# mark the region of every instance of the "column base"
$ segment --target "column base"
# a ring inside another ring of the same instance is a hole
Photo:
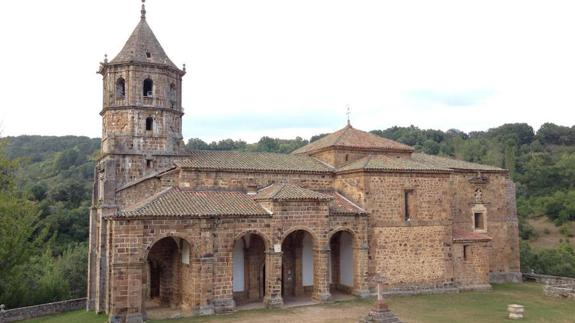
[[[214,313],[218,314],[227,313],[233,312],[235,309],[235,301],[232,299],[217,299],[213,301],[213,309]]]
[[[491,273],[490,274],[490,283],[518,283],[522,282],[522,274],[519,272],[493,272]]]
[[[206,306],[201,306],[198,311],[198,314],[202,316],[205,315],[211,315],[215,313],[214,306],[215,305],[204,305]],[[235,303],[234,306],[235,308]]]
[[[362,289],[354,291],[353,292],[352,294],[358,297],[364,299],[362,298],[367,298],[371,296],[369,289]]]
[[[327,292],[323,293],[319,293],[319,294],[313,296],[313,299],[318,302],[323,303],[327,303],[331,301],[331,293]]]
[[[136,313],[138,314],[130,314],[125,316],[123,315],[110,315],[108,321],[110,323],[143,323],[144,321],[143,317],[141,313]]]
[[[263,301],[267,308],[274,308],[281,307],[283,304],[283,298],[281,297],[269,297],[265,296]]]
[[[360,323],[402,323],[388,308],[384,301],[377,301],[374,307],[364,319],[360,320]]]

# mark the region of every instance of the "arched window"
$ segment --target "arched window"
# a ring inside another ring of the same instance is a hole
[[[122,99],[125,95],[125,80],[121,77],[117,79],[116,84],[116,98]]]
[[[150,79],[148,78],[144,80],[143,85],[143,96],[146,97],[152,97],[153,95],[153,81]]]
[[[176,85],[173,83],[171,83],[169,89],[168,93],[168,97],[170,104],[171,108],[175,108],[176,102],[176,98],[177,94]]]
[[[173,83],[170,84],[169,93],[169,99],[172,100],[176,100],[176,96],[177,92],[176,89],[176,85]]]
[[[147,131],[151,131],[153,128],[153,119],[152,117],[148,117],[147,119],[146,117],[146,129]]]

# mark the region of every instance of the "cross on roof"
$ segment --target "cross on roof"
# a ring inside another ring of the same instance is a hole
[[[348,103],[346,106],[347,123],[349,126],[350,124],[350,116],[351,112],[350,110],[350,106]]]

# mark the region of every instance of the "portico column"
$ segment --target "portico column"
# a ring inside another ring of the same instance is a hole
[[[144,262],[134,262],[130,263],[116,263],[112,264],[111,273],[112,283],[115,288],[111,288],[109,322],[114,323],[139,323],[144,321],[142,309],[142,294],[142,282],[144,266]]]
[[[266,267],[265,269],[266,273],[265,292],[264,303],[268,307],[278,307],[283,305],[282,290],[282,277],[281,273],[282,267],[282,257],[281,246],[274,246],[274,251],[266,251]]]
[[[331,300],[331,294],[329,290],[329,263],[330,251],[329,247],[323,247],[320,249],[314,249],[314,285],[313,294],[312,298],[316,301],[324,303]]]
[[[357,247],[354,247],[354,262],[353,266],[354,270],[354,287],[352,293],[357,296],[363,298],[369,297],[370,294],[369,289],[367,272],[368,274],[368,257],[369,249],[367,243],[361,243],[361,245]]]

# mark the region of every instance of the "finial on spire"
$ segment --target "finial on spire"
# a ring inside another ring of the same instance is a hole
[[[186,65],[184,62],[183,67],[183,72],[186,72]]]
[[[347,123],[348,126],[352,125],[350,123],[350,116],[351,112],[350,110],[350,106],[348,103],[346,106]]]
[[[107,65],[108,61],[108,56],[106,53],[104,56],[104,63],[106,63]]]
[[[142,0],[141,15],[141,19],[145,19],[146,17],[145,1],[146,0]]]

